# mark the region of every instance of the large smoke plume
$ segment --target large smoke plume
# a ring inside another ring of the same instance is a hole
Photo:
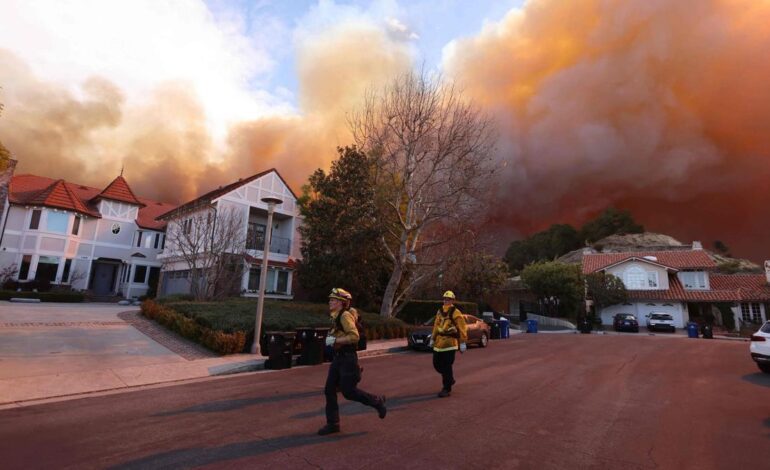
[[[770,24],[770,2],[763,0],[532,0],[498,22],[487,24],[478,35],[456,41],[447,47],[444,61],[445,77],[457,80],[470,98],[496,116],[499,126],[497,199],[490,216],[500,233],[525,235],[557,222],[581,223],[609,205],[629,209],[648,229],[669,233],[684,240],[724,240],[736,254],[759,259],[770,255],[770,191],[766,190],[770,169]],[[166,80],[141,100],[128,100],[119,86],[99,76],[84,82],[77,93],[35,75],[22,58],[0,48],[0,99],[7,107],[0,123],[0,140],[20,161],[18,172],[32,172],[98,186],[105,184],[125,166],[125,175],[139,194],[178,203],[215,186],[275,166],[297,190],[316,167],[327,167],[336,146],[350,143],[344,114],[357,104],[364,90],[412,66],[412,55],[406,43],[374,25],[347,23],[297,41],[296,58],[300,92],[298,112],[230,124],[223,149],[207,125],[206,110],[188,84]]]

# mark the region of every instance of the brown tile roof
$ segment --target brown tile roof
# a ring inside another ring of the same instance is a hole
[[[704,250],[688,250],[686,251],[653,251],[637,252],[585,254],[583,258],[582,271],[585,274],[595,272],[618,263],[634,259],[642,261],[652,261],[644,259],[645,256],[651,256],[657,258],[653,263],[676,269],[712,269],[717,266]]]
[[[122,176],[118,176],[101,192],[93,199],[106,199],[119,201],[137,205],[143,205],[137,198],[126,181]]]
[[[166,220],[178,214],[189,210],[193,210],[199,207],[210,204],[214,200],[238,188],[274,171],[276,174],[287,187],[296,200],[296,196],[291,188],[275,169],[273,168],[262,172],[218,188],[202,195],[177,207],[169,212],[162,214],[159,217]]]
[[[735,274],[731,275],[721,274],[711,274],[709,278],[711,289],[738,290],[739,296],[738,300],[745,301],[749,301],[766,302],[770,301],[770,286],[767,282],[765,274]]]
[[[103,192],[98,189],[60,180],[35,175],[23,174],[14,176],[11,180],[9,191],[9,203],[19,205],[36,205],[69,210],[94,217],[101,217],[93,201]],[[137,221],[139,227],[156,230],[163,230],[166,224],[162,221],[154,220],[158,215],[173,209],[174,205],[142,198],[137,200],[140,206]]]

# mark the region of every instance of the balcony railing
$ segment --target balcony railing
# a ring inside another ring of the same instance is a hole
[[[273,236],[271,240],[269,252],[273,253],[280,254],[289,254],[291,246],[291,239],[282,237]],[[263,250],[265,242],[264,235],[260,234],[259,235],[251,236],[247,239],[246,248],[253,250]]]

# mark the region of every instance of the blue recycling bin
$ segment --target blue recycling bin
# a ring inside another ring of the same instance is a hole
[[[506,339],[510,337],[510,330],[509,332],[510,323],[508,319],[504,317],[501,317],[499,321],[500,323],[500,338],[502,339]]]
[[[688,338],[698,338],[699,334],[698,333],[698,326],[695,322],[691,322],[687,324],[687,328]]]
[[[537,320],[533,319],[528,319],[527,322],[527,333],[537,333],[538,331],[538,325]]]

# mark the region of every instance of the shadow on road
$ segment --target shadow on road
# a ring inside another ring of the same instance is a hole
[[[313,391],[311,392],[306,392],[244,399],[226,400],[201,404],[183,409],[153,414],[152,417],[160,417],[173,416],[188,413],[196,413],[225,412],[256,405],[299,399],[323,396],[319,391]]]
[[[756,372],[758,373],[744,375],[742,378],[746,381],[751,383],[755,385],[758,385],[766,387],[770,387],[770,374],[766,374],[761,372]]]
[[[198,467],[206,465],[215,464],[225,461],[247,457],[331,441],[338,441],[368,434],[365,431],[351,434],[338,434],[333,437],[318,436],[317,434],[298,434],[261,440],[229,444],[224,446],[211,448],[195,448],[179,449],[147,456],[139,459],[109,467],[118,470],[141,469],[176,469]]]
[[[401,396],[387,397],[387,403],[388,413],[401,410],[407,408],[411,404],[433,399],[438,399],[434,393],[429,394],[425,394]],[[338,397],[339,409],[340,415],[349,416],[374,413],[373,409],[355,402],[347,401],[340,395]],[[325,416],[325,410],[323,407],[316,410],[296,414],[290,417],[290,419],[305,419],[321,417]]]

